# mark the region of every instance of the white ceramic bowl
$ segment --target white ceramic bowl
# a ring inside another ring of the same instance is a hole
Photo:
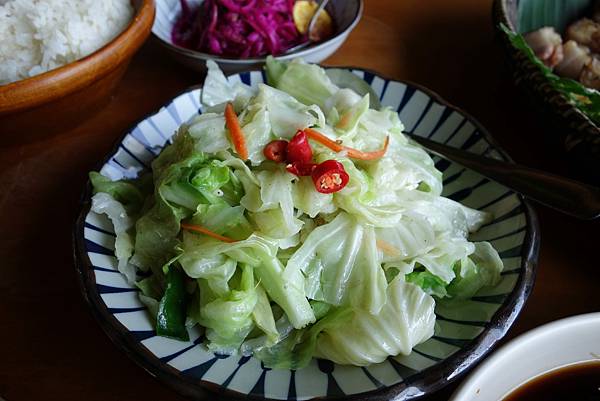
[[[592,313],[562,319],[539,327],[516,338],[501,348],[478,367],[461,385],[451,398],[451,401],[490,401],[501,400],[513,390],[532,379],[555,369],[574,364],[583,362],[600,360],[600,313]]]
[[[152,29],[153,33],[174,58],[186,66],[201,72],[205,71],[206,60],[211,59],[218,63],[221,69],[228,73],[233,73],[255,68],[264,64],[267,57],[241,59],[221,57],[189,49],[175,45],[170,38],[173,26],[181,12],[180,0],[156,0],[156,18]],[[336,24],[336,32],[330,39],[295,52],[277,57],[282,60],[287,60],[295,58],[303,58],[306,62],[318,63],[330,56],[342,45],[361,18],[364,7],[363,0],[331,0],[326,8],[331,15]],[[203,0],[188,0],[191,5],[198,5]]]

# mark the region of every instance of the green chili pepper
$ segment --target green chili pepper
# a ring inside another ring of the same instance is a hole
[[[166,286],[164,294],[160,301],[157,315],[156,328],[157,335],[188,341],[189,336],[185,326],[186,316],[186,293],[184,275],[180,268],[172,266],[166,275]]]

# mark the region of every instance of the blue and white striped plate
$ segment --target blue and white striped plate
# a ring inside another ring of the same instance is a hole
[[[211,391],[219,391],[228,397],[263,398],[286,400],[329,399],[350,396],[354,399],[412,399],[436,390],[462,374],[488,351],[504,335],[519,313],[532,287],[539,246],[539,238],[537,220],[529,205],[517,194],[459,165],[436,158],[436,167],[444,172],[444,195],[474,208],[492,212],[496,218],[472,236],[472,240],[490,241],[499,252],[505,264],[501,282],[493,288],[485,288],[474,297],[453,308],[436,308],[437,321],[433,338],[417,346],[410,356],[392,357],[382,363],[366,367],[343,366],[322,360],[313,360],[308,367],[297,371],[267,369],[256,358],[235,356],[227,357],[215,355],[206,349],[198,332],[192,332],[190,343],[157,337],[144,306],[138,301],[137,292],[116,269],[113,228],[107,219],[90,211],[90,185],[86,190],[83,207],[75,231],[76,258],[84,295],[102,326],[113,341],[141,366],[180,392],[197,399],[211,399]],[[371,72],[355,69],[354,73],[365,79],[379,96],[382,104],[397,109],[407,131],[463,149],[501,159],[509,158],[494,143],[489,134],[472,118],[429,91],[413,84],[385,79]],[[200,111],[200,89],[194,89],[177,97],[155,114],[142,121],[126,134],[101,168],[101,173],[113,179],[136,176],[145,169],[172,137],[179,125]],[[230,77],[255,86],[264,80],[262,72],[252,71]]]

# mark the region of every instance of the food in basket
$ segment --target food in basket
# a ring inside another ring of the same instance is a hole
[[[574,106],[578,108],[591,120],[596,124],[600,124],[600,68],[600,54],[596,53],[600,50],[600,13],[595,10],[593,19],[583,18],[572,23],[567,29],[563,38],[553,27],[543,27],[535,31],[522,35],[513,31],[503,24],[501,28],[508,37],[513,46],[524,53],[531,62],[537,66],[555,90],[564,95]]]

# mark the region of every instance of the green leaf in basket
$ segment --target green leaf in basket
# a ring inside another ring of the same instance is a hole
[[[500,27],[505,33],[514,47],[522,51],[528,58],[533,63],[537,66],[555,89],[568,98],[571,103],[589,117],[595,124],[600,124],[600,93],[596,90],[589,88],[574,80],[567,78],[563,78],[553,73],[551,69],[542,63],[535,55],[533,51],[529,46],[522,35],[514,32],[504,24],[500,24]]]

